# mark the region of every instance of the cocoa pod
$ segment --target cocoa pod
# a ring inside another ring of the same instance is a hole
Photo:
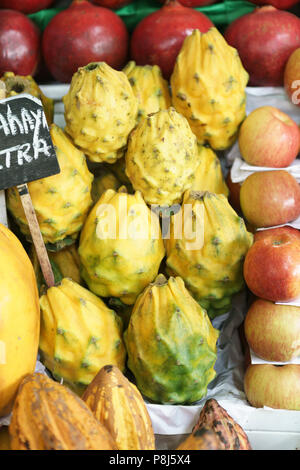
[[[155,440],[151,420],[142,396],[138,390],[122,373],[117,366],[111,365],[105,365],[98,373],[83,394],[82,398],[89,407],[101,424],[105,426],[113,438],[119,450],[155,450]]]
[[[229,415],[225,409],[219,405],[215,399],[208,399],[205,403],[200,413],[199,419],[193,429],[193,433],[202,428],[206,428],[214,431],[218,438],[223,449],[224,450],[252,450],[247,435],[239,424],[235,422],[233,418]]]
[[[12,450],[116,450],[116,445],[106,428],[99,423],[85,403],[69,389],[39,372],[26,376],[21,383],[14,403],[9,430]]]
[[[217,436],[213,431],[205,427],[201,427],[193,432],[178,446],[176,450],[223,450],[223,449]]]

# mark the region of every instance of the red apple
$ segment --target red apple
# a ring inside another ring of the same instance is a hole
[[[244,326],[245,336],[248,343],[253,352],[258,356],[267,361],[284,362],[289,362],[300,354],[300,307],[285,305],[281,305],[262,299],[257,299],[251,306],[246,315]]]
[[[281,226],[283,227],[278,227],[270,229],[256,231],[254,234],[254,242],[267,237],[272,236],[280,236],[284,234],[288,234],[289,236],[294,237],[299,240],[300,240],[300,231],[295,228],[288,226]]]
[[[287,302],[295,299],[300,296],[300,240],[286,233],[284,234],[271,236],[255,241],[248,251],[244,262],[243,271],[245,281],[248,287],[253,294],[260,298],[276,302]]]
[[[262,106],[251,112],[245,119],[240,128],[238,140],[240,152],[244,160],[249,164],[256,166],[282,168],[289,166],[295,159],[299,152],[300,138],[299,129],[296,123],[287,114],[272,106]]]
[[[25,14],[29,14],[34,13],[47,8],[55,1],[53,0],[0,0],[0,8],[5,8],[19,11]]]
[[[288,96],[292,102],[296,105],[300,106],[300,47],[291,54],[286,64],[284,72],[284,87]]]
[[[277,409],[287,409],[300,411],[300,365],[291,364],[280,366],[265,364],[252,364],[247,368],[244,379],[244,390],[249,403],[256,408],[260,408],[265,406]]]
[[[240,201],[242,212],[247,221],[256,228],[278,226],[297,219],[300,214],[300,186],[297,181],[291,174],[284,170],[275,170],[271,171],[263,171],[252,173],[243,181],[240,192]]]
[[[40,59],[40,33],[34,23],[25,15],[17,11],[6,9],[0,10],[0,75],[7,71],[11,71],[18,75],[34,75],[37,69]]]

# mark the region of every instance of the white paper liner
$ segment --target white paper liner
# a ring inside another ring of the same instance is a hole
[[[300,159],[296,158],[288,167],[282,168],[261,167],[257,166],[250,165],[244,161],[240,153],[238,143],[235,143],[230,152],[230,156],[227,157],[231,159],[233,154],[234,156],[233,161],[230,173],[230,176],[233,183],[242,183],[247,177],[256,172],[272,171],[276,171],[283,170],[289,172],[300,184]]]
[[[294,358],[289,361],[285,362],[275,361],[268,361],[256,355],[250,347],[250,352],[251,364],[265,364],[282,365],[295,364],[299,364],[300,366],[300,356]]]

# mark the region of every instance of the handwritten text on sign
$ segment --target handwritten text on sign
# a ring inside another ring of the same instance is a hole
[[[47,121],[40,100],[27,94],[23,94],[1,101],[0,104],[0,189],[4,189],[24,183],[43,178],[60,172],[55,152],[49,131]]]

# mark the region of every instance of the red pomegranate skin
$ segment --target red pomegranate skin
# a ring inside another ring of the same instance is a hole
[[[53,0],[0,0],[0,8],[10,9],[19,11],[25,14],[29,14],[34,13],[47,8],[55,1]]]
[[[285,65],[292,52],[300,46],[300,19],[295,15],[291,13],[277,9],[272,6],[266,6],[257,9],[233,21],[227,28],[224,33],[225,38],[229,44],[237,49],[244,67],[248,72],[250,77],[249,82],[249,86],[283,86],[283,77]]]
[[[73,75],[79,67],[84,66],[92,62],[105,62],[112,67],[119,70],[125,65],[128,53],[129,35],[123,20],[115,13],[112,10],[94,5],[84,0],[74,0],[68,8],[55,15],[44,30],[42,41],[42,49],[45,62],[50,72],[56,80],[62,83],[69,83]]]
[[[158,65],[161,69],[164,78],[168,80],[173,70],[176,58],[180,50],[186,36],[190,35],[194,29],[198,29],[202,32],[207,32],[210,28],[214,26],[210,19],[200,12],[183,6],[175,0],[169,0],[158,10],[145,17],[136,27],[132,33],[130,47],[130,57],[139,65]]]
[[[290,8],[295,5],[300,1],[298,0],[265,0],[267,1],[261,0],[249,0],[250,2],[259,6],[270,5],[271,5],[278,9],[285,10]]]
[[[40,32],[33,22],[26,16],[22,13],[14,10],[4,9],[0,11],[0,75],[7,71],[11,71],[18,75],[29,75],[34,76],[40,60]]]
[[[113,9],[114,10],[119,9],[131,3],[133,3],[133,0],[92,0],[93,3],[100,6],[107,8]]]
[[[217,0],[178,0],[183,6],[195,8],[193,7],[199,7],[209,5],[215,3],[216,3]],[[159,0],[159,2],[163,4],[164,2],[165,4],[166,0]]]

